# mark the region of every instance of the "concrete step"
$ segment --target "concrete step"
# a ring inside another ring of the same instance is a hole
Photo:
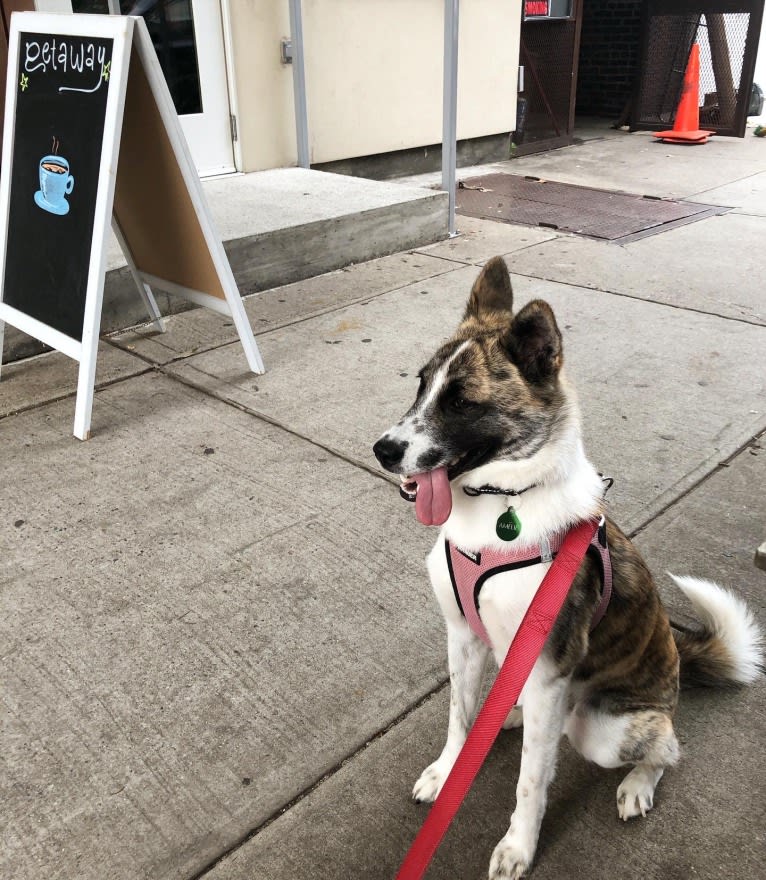
[[[299,168],[285,168],[204,180],[203,185],[215,226],[226,247],[233,273],[243,295],[295,282],[352,264],[429,244],[447,237],[448,194],[423,185],[383,182]],[[101,329],[104,334],[146,322],[147,316],[116,240],[112,237],[107,256],[107,271]],[[39,353],[45,346],[13,328],[7,327],[4,363]],[[161,312],[170,314],[189,309],[189,302],[155,290]]]

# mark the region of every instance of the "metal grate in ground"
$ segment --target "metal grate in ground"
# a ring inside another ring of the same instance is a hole
[[[467,179],[458,183],[457,210],[459,214],[526,225],[543,227],[613,242],[622,243],[657,233],[728,210],[724,208],[685,201],[669,200],[555,182],[533,177],[497,173]]]

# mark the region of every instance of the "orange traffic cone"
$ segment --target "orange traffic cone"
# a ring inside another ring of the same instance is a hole
[[[654,136],[666,142],[681,143],[706,143],[709,136],[715,133],[699,129],[699,47],[696,42],[692,47],[683,83],[680,101],[676,112],[673,129],[661,132],[655,132]]]

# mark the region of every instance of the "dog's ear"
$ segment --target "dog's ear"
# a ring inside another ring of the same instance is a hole
[[[513,295],[509,273],[505,262],[501,256],[493,258],[486,263],[472,288],[464,316],[464,321],[473,318],[479,320],[502,317],[505,312],[505,318],[509,320],[512,311]]]
[[[554,378],[558,373],[563,363],[562,338],[553,311],[547,303],[541,300],[532,300],[513,319],[510,330],[505,339],[505,346],[511,359],[517,366],[525,378],[533,384],[542,384]]]

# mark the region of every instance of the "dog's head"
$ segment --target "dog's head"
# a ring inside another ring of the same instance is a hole
[[[414,403],[400,421],[380,437],[373,450],[384,469],[402,476],[404,485],[417,497],[418,517],[427,524],[442,524],[451,510],[450,482],[492,461],[520,461],[530,458],[547,444],[567,400],[559,378],[563,360],[561,335],[551,308],[541,300],[532,301],[514,315],[512,286],[504,259],[497,257],[487,262],[473,286],[463,318],[452,338],[441,346],[419,373],[420,386]]]

